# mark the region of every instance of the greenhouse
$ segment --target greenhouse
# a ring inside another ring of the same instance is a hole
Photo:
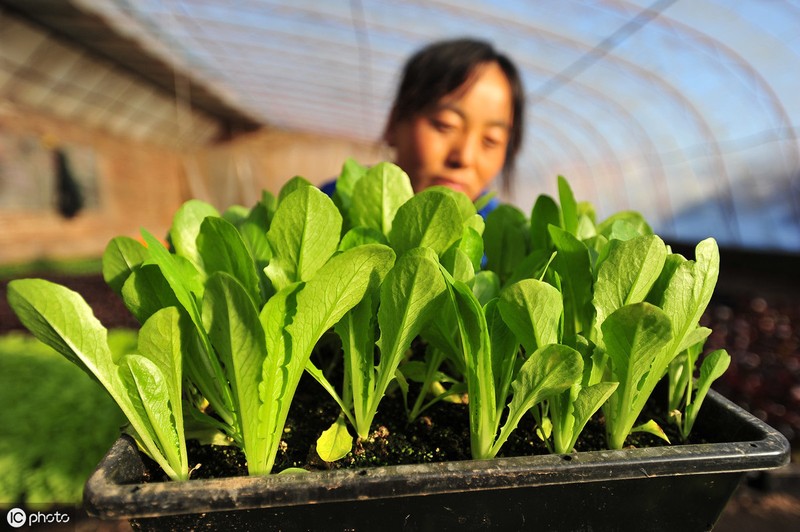
[[[700,0],[504,1],[266,0],[0,0],[0,392],[10,404],[0,416],[0,509],[10,525],[44,529],[65,519],[87,529],[360,529],[380,517],[391,529],[518,529],[531,518],[547,529],[635,530],[641,518],[659,530],[797,530],[800,515],[800,177],[799,4],[787,2]],[[581,512],[559,505],[578,499],[588,501]],[[678,506],[687,512],[662,515],[656,508]],[[682,493],[669,502],[654,499],[661,492]],[[707,451],[714,460],[685,465]]]

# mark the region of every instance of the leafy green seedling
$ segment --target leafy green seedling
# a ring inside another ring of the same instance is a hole
[[[402,365],[412,341],[434,322],[433,313],[440,308],[445,287],[439,271],[440,256],[466,277],[474,275],[473,263],[481,261],[482,241],[477,231],[483,227],[474,218],[476,210],[466,196],[441,187],[434,187],[414,196],[407,175],[394,165],[386,163],[367,169],[353,185],[344,217],[354,225],[342,239],[341,249],[355,249],[371,241],[388,241],[398,256],[398,260],[379,288],[369,292],[334,328],[342,341],[345,370],[341,396],[319,368],[309,363],[306,370],[330,393],[361,438],[367,438],[380,403],[393,381],[404,384]],[[444,357],[441,351],[424,360],[428,365],[424,371],[425,389],[431,386]],[[451,330],[437,330],[431,334],[438,334],[454,358],[459,355],[452,343]],[[420,395],[411,411],[411,417],[420,413],[424,397]],[[447,319],[439,327],[448,328]]]
[[[621,449],[624,441],[631,432],[646,401],[652,393],[652,388],[645,388],[645,382],[649,374],[669,356],[666,348],[673,337],[671,324],[667,315],[659,308],[646,302],[624,305],[612,313],[601,325],[606,350],[611,361],[611,370],[612,380],[619,383],[618,388],[609,399],[604,409],[605,414],[609,447],[613,449]]]
[[[516,352],[516,345],[499,339],[492,343],[486,314],[473,293],[465,284],[452,278],[444,269],[443,274],[448,282],[448,290],[458,318],[458,328],[466,362],[466,373],[469,398],[471,445],[472,456],[478,459],[494,457],[518,425],[523,415],[544,400],[562,393],[580,380],[584,364],[580,353],[567,346],[551,343],[539,347],[529,355],[511,381],[510,387],[511,397],[505,422],[500,428],[502,409],[498,408],[498,399],[505,401],[504,393],[498,395],[496,390],[505,388],[508,377],[507,360],[494,360],[495,355],[501,358],[513,357]],[[492,315],[493,331],[506,335],[504,330],[498,330],[497,315]]]
[[[696,261],[689,261],[677,255],[671,256],[671,266],[662,276],[662,281],[669,278],[669,285],[662,291],[658,291],[651,296],[659,300],[683,333],[680,343],[676,342],[672,348],[680,351],[668,368],[670,418],[678,427],[682,440],[688,438],[703,402],[713,381],[722,376],[730,364],[730,355],[724,350],[717,350],[705,356],[700,366],[699,375],[695,381],[694,371],[706,340],[711,331],[707,328],[698,326],[698,320],[708,304],[719,270],[719,257],[715,242],[711,240],[705,240],[696,247]],[[678,291],[679,287],[685,290],[682,294]]]
[[[173,306],[152,315],[144,324],[139,334],[137,352],[115,358],[107,343],[107,331],[94,316],[90,308],[80,295],[62,286],[40,279],[24,279],[11,281],[8,286],[8,301],[24,325],[41,341],[54,349],[88,374],[104,387],[130,422],[130,431],[140,445],[163,469],[168,476],[175,480],[186,480],[188,476],[188,458],[186,452],[181,401],[182,379],[181,369],[186,327],[181,326],[179,313]]]
[[[399,258],[382,283],[379,291],[380,303],[377,319],[380,335],[377,345],[380,353],[377,367],[374,360],[375,352],[373,302],[367,297],[360,306],[355,307],[335,329],[342,339],[347,380],[345,384],[348,399],[352,401],[352,408],[336,395],[333,387],[316,367],[309,365],[309,372],[336,398],[361,438],[367,438],[371,425],[380,403],[397,372],[404,355],[414,339],[431,319],[439,306],[445,287],[439,271],[439,264],[434,252],[426,248],[415,248]]]
[[[561,339],[561,324],[564,318],[562,295],[554,286],[538,280],[528,279],[517,282],[502,291],[499,302],[500,312],[528,353],[533,353],[542,346],[559,343]],[[552,451],[563,454],[571,452],[588,421],[605,402],[616,387],[616,383],[606,382],[590,383],[591,371],[582,371],[580,380],[571,384],[567,390],[548,398],[534,413],[540,428],[542,438]],[[581,355],[581,367],[593,363],[589,357]]]

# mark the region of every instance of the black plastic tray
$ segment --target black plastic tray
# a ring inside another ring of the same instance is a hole
[[[131,439],[119,438],[88,481],[84,493],[85,506],[91,515],[111,519],[128,518],[141,529],[308,530],[448,530],[457,528],[523,530],[711,530],[745,472],[781,467],[789,462],[790,446],[783,435],[712,390],[704,404],[694,432],[712,443],[553,455],[317,472],[301,475],[280,475],[153,483],[141,483],[145,464]]]

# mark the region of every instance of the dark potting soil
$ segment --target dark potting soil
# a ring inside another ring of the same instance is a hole
[[[399,392],[387,395],[381,403],[370,438],[363,440],[354,437],[354,448],[344,458],[332,463],[324,462],[316,453],[316,438],[336,420],[340,408],[313,379],[304,374],[296,394],[289,414],[273,471],[277,473],[287,468],[302,468],[310,471],[390,465],[428,463],[471,459],[468,408],[466,403],[439,402],[427,410],[416,420],[408,423],[402,397]],[[245,454],[235,446],[203,445],[191,439],[187,444],[192,479],[243,476],[248,475]],[[534,417],[526,415],[504,445],[497,457],[548,454],[546,446],[536,434]],[[576,452],[605,449],[605,427],[602,416],[597,414],[586,426],[575,448]],[[678,442],[678,435],[664,419],[664,410],[649,408],[643,414],[644,419],[656,419],[673,442]],[[628,447],[648,447],[666,445],[664,441],[648,434],[634,434],[627,441]],[[147,480],[152,481],[168,480],[154,461],[146,460],[148,467]]]

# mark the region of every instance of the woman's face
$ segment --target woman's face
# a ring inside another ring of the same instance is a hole
[[[388,127],[386,139],[396,150],[396,163],[409,175],[413,188],[417,192],[434,185],[441,185],[466,193],[473,201],[482,193],[503,167],[513,119],[512,94],[510,83],[497,63],[488,63],[479,67],[465,85],[443,98],[428,110],[409,118],[401,117]]]

